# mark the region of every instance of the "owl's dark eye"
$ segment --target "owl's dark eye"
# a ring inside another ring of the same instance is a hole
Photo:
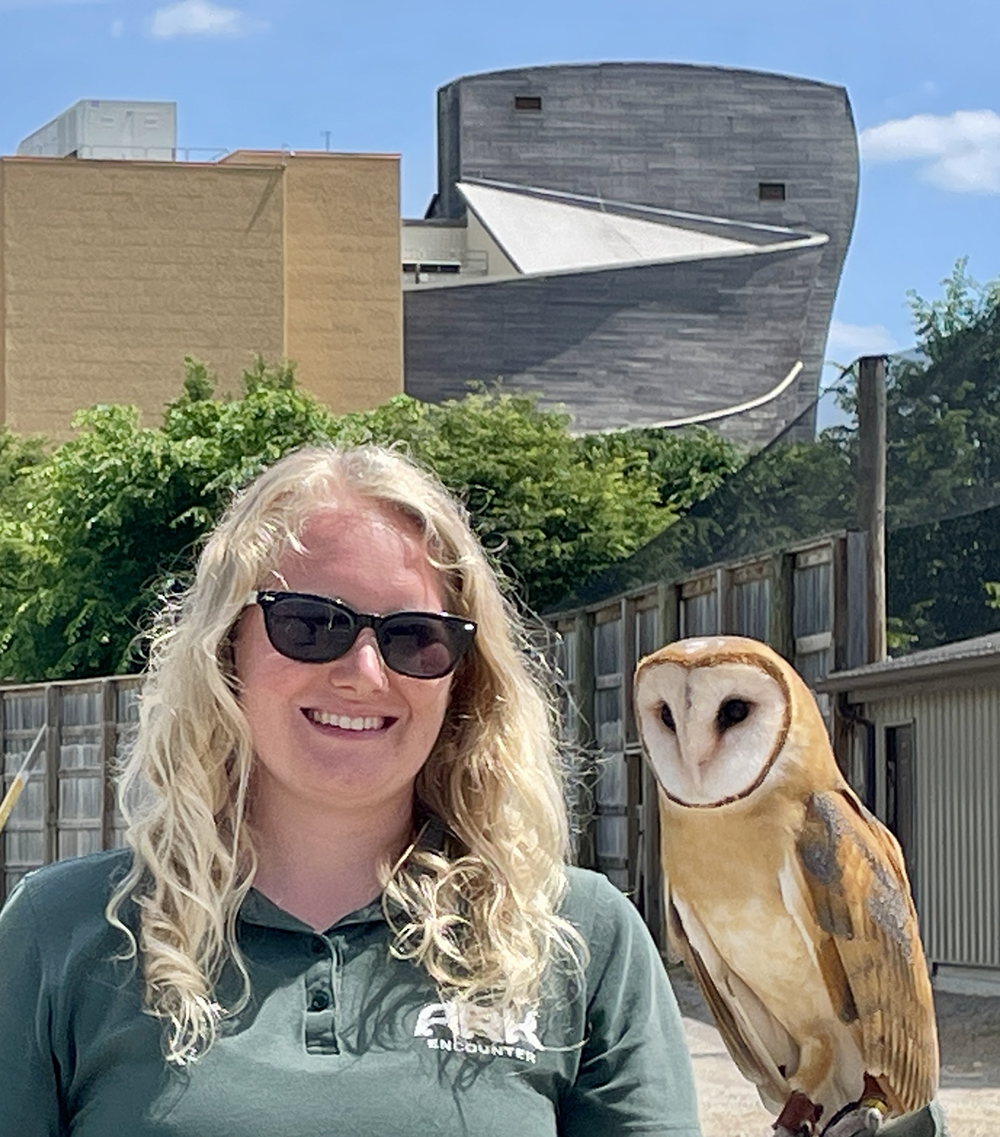
[[[675,721],[670,708],[668,704],[664,703],[661,705],[660,714],[661,720],[668,730],[672,732],[676,731]]]
[[[749,715],[752,704],[742,699],[728,699],[720,706],[717,716],[717,725],[720,733],[745,720]]]

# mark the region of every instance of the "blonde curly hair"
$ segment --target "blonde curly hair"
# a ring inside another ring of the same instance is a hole
[[[382,866],[383,904],[393,932],[392,952],[420,963],[446,998],[520,1008],[537,999],[542,973],[557,952],[579,965],[586,951],[574,929],[556,913],[564,888],[568,835],[550,703],[527,657],[524,632],[468,524],[464,510],[439,483],[396,452],[366,445],[352,449],[304,448],[280,460],[239,495],[203,547],[192,586],[166,613],[155,636],[142,694],[137,738],[120,776],[121,801],[134,863],[108,903],[107,918],[129,938],[128,952],[141,957],[147,1008],[167,1024],[166,1056],[185,1063],[213,1043],[222,1009],[215,1002],[215,986],[227,960],[242,976],[243,994],[234,1011],[249,997],[249,982],[236,937],[236,915],[254,879],[257,864],[248,812],[253,747],[232,665],[232,635],[250,592],[262,586],[288,548],[301,548],[299,536],[313,510],[350,493],[389,509],[416,527],[441,578],[447,608],[479,625],[474,646],[458,665],[445,722],[416,784],[416,807],[445,824],[445,842],[435,850],[415,842],[396,864]],[[128,898],[139,906],[138,933],[125,926],[120,910]]]

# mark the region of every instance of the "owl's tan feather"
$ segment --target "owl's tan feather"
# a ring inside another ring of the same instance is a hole
[[[829,935],[843,969],[823,973],[830,992],[843,996],[842,985],[845,980],[862,1030],[865,1066],[879,1081],[895,1112],[908,1112],[922,1107],[934,1096],[938,1075],[938,1056],[932,994],[920,944],[918,924],[907,881],[902,855],[894,837],[866,810],[848,788],[839,792],[816,794],[810,798],[797,848],[820,926]]]

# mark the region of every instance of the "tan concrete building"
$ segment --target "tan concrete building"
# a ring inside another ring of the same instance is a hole
[[[399,156],[393,155],[238,151],[214,163],[31,157],[0,157],[0,420],[16,431],[66,437],[74,411],[96,403],[130,403],[140,406],[145,424],[156,424],[164,404],[180,391],[185,354],[202,360],[220,377],[222,389],[235,389],[241,371],[258,352],[268,360],[294,359],[301,384],[337,412],[369,408],[402,391],[402,324],[399,221]]]

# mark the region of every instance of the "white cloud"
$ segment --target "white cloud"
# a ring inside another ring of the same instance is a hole
[[[831,323],[827,347],[828,354],[838,357],[838,362],[847,363],[862,355],[871,355],[892,354],[901,348],[888,329],[882,325],[856,325],[834,319]]]
[[[181,2],[156,9],[151,26],[151,34],[162,39],[185,35],[208,36],[230,36],[244,34],[251,29],[251,24],[239,10],[215,5],[206,0],[181,0]]]
[[[121,19],[114,19],[111,24],[110,33],[113,38],[119,38],[123,35],[124,29],[124,21]]]
[[[871,162],[888,162],[908,160],[924,160],[922,178],[942,188],[959,192],[1000,193],[1000,115],[991,110],[957,111],[949,115],[918,114],[905,119],[891,120],[862,131],[860,137],[862,157]]]

